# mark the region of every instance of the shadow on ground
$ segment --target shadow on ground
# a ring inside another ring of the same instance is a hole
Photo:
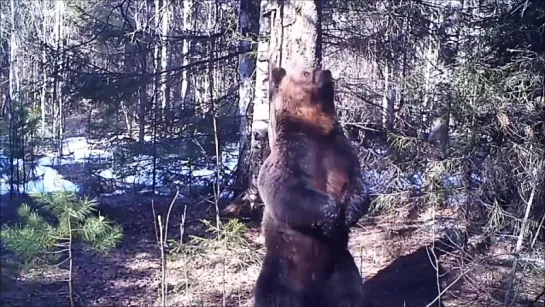
[[[117,197],[105,202],[102,198],[98,207],[101,214],[122,226],[124,237],[118,247],[106,255],[85,251],[75,246],[73,274],[76,306],[153,306],[157,304],[160,267],[160,252],[155,236],[154,215],[161,215],[164,221],[168,213],[170,198],[161,199],[155,198],[154,210],[152,210],[151,201],[124,197]],[[58,269],[42,268],[23,273],[20,268],[15,267],[7,269],[5,264],[10,262],[12,256],[2,248],[2,273],[0,297],[0,306],[69,306],[67,276],[67,262],[63,263]],[[17,222],[17,209],[21,202],[31,202],[30,198],[14,201],[3,198],[1,203],[2,209],[0,216],[1,224],[12,224]],[[187,223],[184,235],[184,240],[189,235],[201,235],[203,226],[200,220],[204,214],[187,206]],[[169,239],[179,240],[179,226],[184,210],[184,204],[175,204],[170,212]]]
[[[74,260],[73,273],[75,306],[132,306],[131,302],[138,302],[137,306],[145,305],[152,306],[155,302],[156,297],[151,286],[156,278],[154,276],[154,270],[146,267],[135,267],[124,265],[131,258],[135,258],[132,253],[123,253],[116,250],[111,254],[107,256],[76,250],[74,254]],[[23,274],[20,267],[7,270],[3,259],[2,279],[0,298],[0,306],[69,306],[67,261],[57,268],[52,267],[38,267]]]
[[[413,253],[398,258],[371,278],[365,281],[364,285],[369,301],[368,307],[424,307],[434,301],[438,294],[442,289],[437,280],[437,275],[441,276],[441,279],[446,278],[444,270],[440,264],[437,271],[429,260],[433,258],[433,251],[437,258],[447,252],[452,248],[446,246],[439,241],[436,241],[433,246],[426,246],[422,247]],[[435,302],[429,307],[444,307],[440,302]]]

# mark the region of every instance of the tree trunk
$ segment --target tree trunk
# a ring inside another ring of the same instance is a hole
[[[54,117],[53,124],[53,133],[57,136],[58,148],[57,147],[59,156],[62,156],[62,151],[63,119],[63,102],[61,90],[61,80],[60,76],[62,72],[63,52],[61,51],[63,47],[62,40],[63,42],[63,21],[65,5],[63,1],[56,1],[55,6],[55,26],[54,30],[55,48],[55,65],[53,77],[52,102],[55,107],[56,104],[56,109],[53,113]]]
[[[17,104],[19,100],[19,94],[18,57],[19,40],[17,35],[18,31],[17,27],[18,23],[18,18],[17,14],[18,8],[18,3],[14,0],[10,0],[10,6],[11,10],[10,15],[10,20],[11,24],[9,44],[9,57],[8,61],[9,67],[9,96],[7,100],[8,102],[9,114],[9,141],[10,153],[9,157],[10,169],[10,198],[15,197],[15,188],[14,181],[19,172],[18,163],[16,167],[14,164],[14,153],[16,149],[17,135],[15,114],[16,108],[15,104]],[[17,192],[19,189],[19,183],[17,180]]]
[[[133,115],[135,111],[135,101],[138,101],[138,97],[135,93],[131,93],[129,96],[121,101],[121,107],[124,114],[125,119],[126,131],[127,136],[132,139],[135,136],[133,132],[134,126],[134,119]],[[136,41],[135,43],[134,38],[126,37],[124,44],[124,63],[123,65],[125,73],[129,74],[133,73],[137,73],[136,64],[135,54],[137,54]],[[131,31],[137,28],[136,22],[133,23],[129,20],[128,22],[132,24],[127,28]]]
[[[441,160],[445,158],[447,145],[449,136],[450,106],[450,100],[449,96],[450,90],[450,86],[444,82],[445,74],[442,77],[443,81],[437,80],[438,72],[436,68],[439,64],[439,52],[442,43],[439,38],[430,36],[427,55],[427,62],[425,76],[425,108],[431,112],[428,117],[430,128],[428,139],[429,142],[435,145],[433,156],[432,158],[436,160]],[[443,22],[443,17],[441,12],[437,12],[431,16],[433,17],[430,26],[430,33],[434,32],[432,27],[439,27]]]
[[[190,81],[190,75],[187,69],[183,69],[181,77],[181,98],[183,107],[187,106],[194,98],[191,94],[191,89],[192,85]],[[193,9],[194,3],[192,0],[188,0],[183,2],[183,33],[189,33],[193,28],[193,22],[194,18]],[[182,47],[182,66],[188,66],[191,60],[190,54],[191,50],[191,39],[184,39]]]
[[[140,85],[138,91],[138,124],[139,128],[138,135],[139,144],[143,145],[145,141],[146,125],[146,114],[148,107],[147,87],[147,83],[140,79]],[[142,4],[135,3],[135,8],[136,10],[134,18],[135,20],[136,29],[140,31],[144,31],[148,28],[147,25],[148,7],[146,1],[142,0]],[[142,77],[148,73],[147,56],[147,44],[141,44],[140,57],[141,55],[140,70]]]
[[[238,66],[240,82],[239,91],[239,116],[240,120],[239,131],[240,135],[238,163],[234,193],[233,198],[239,197],[244,190],[248,188],[250,167],[249,150],[249,146],[251,138],[250,122],[253,117],[248,113],[251,109],[256,85],[255,81],[256,57],[252,54],[257,51],[258,42],[255,41],[259,30],[259,16],[260,10],[259,6],[260,0],[251,0],[247,1],[241,0],[239,8],[239,32],[241,39],[239,46],[241,53]]]
[[[383,129],[390,132],[393,127],[394,108],[395,100],[395,91],[391,84],[390,76],[394,75],[392,71],[389,67],[389,63],[386,63],[384,67],[384,79],[383,102]]]
[[[157,125],[162,123],[163,116],[164,112],[164,101],[162,101],[162,94],[160,91],[161,74],[160,73],[161,69],[160,64],[162,60],[161,57],[161,39],[157,37],[160,35],[161,31],[160,22],[161,17],[162,0],[154,0],[154,12],[151,17],[154,22],[153,34],[155,38],[153,41],[153,62],[154,64],[153,69],[154,73],[153,94],[153,102],[154,108],[153,110],[154,114],[153,133],[155,138],[157,132]]]
[[[170,87],[168,84],[169,74],[166,72],[169,67],[168,37],[170,30],[171,6],[170,1],[166,0],[162,0],[161,16],[161,41],[161,72],[162,70],[160,85],[161,100],[161,104],[164,114],[164,120],[167,121],[170,117],[171,112],[170,97]]]
[[[322,50],[321,37],[321,1],[305,1],[285,0],[272,11],[271,42],[271,49],[270,62],[275,65],[293,68],[297,68],[321,65]]]
[[[43,42],[42,51],[42,78],[43,82],[41,90],[40,100],[41,122],[41,127],[40,131],[41,137],[45,137],[46,133],[46,97],[48,85],[47,68],[47,58],[46,47],[45,43],[47,40],[48,35],[47,34],[47,19],[44,13],[42,24],[42,38]],[[42,12],[46,12],[47,8],[47,1],[43,1],[41,4],[42,8]]]
[[[267,143],[267,127],[269,119],[267,84],[268,66],[268,59],[269,41],[268,36],[270,33],[270,8],[267,0],[260,0],[259,31],[259,39],[257,49],[257,56],[255,78],[255,88],[253,98],[253,109],[250,140],[249,161],[249,183],[248,190],[244,198],[248,200],[251,209],[254,209],[259,201],[259,197],[256,182],[259,168],[267,153],[268,148]]]

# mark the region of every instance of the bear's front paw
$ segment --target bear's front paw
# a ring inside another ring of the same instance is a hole
[[[344,206],[336,203],[332,198],[328,205],[324,209],[323,213],[322,218],[318,224],[319,227],[325,236],[329,238],[334,237],[338,237],[339,233],[345,229],[345,217]]]

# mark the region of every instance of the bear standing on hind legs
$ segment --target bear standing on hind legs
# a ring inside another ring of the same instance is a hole
[[[363,296],[361,276],[347,247],[349,229],[369,208],[369,196],[361,177],[360,165],[351,145],[338,124],[333,98],[334,94],[332,77],[330,70],[314,69],[298,69],[288,73],[282,68],[272,66],[269,84],[269,98],[276,111],[275,124],[276,141],[272,144],[271,153],[260,168],[257,185],[265,206],[262,224],[267,252],[254,291],[254,307],[326,307],[348,307],[363,306]]]

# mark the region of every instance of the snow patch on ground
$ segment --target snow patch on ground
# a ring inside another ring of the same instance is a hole
[[[38,160],[33,170],[33,179],[13,189],[30,193],[46,193],[58,191],[65,191],[76,192],[80,190],[79,186],[67,180],[56,170],[51,166],[58,165],[69,165],[79,163],[85,164],[89,159],[112,159],[114,150],[108,149],[101,149],[91,143],[83,136],[64,139],[62,151],[63,156],[59,157],[56,153],[48,153]],[[132,158],[132,161],[124,165],[124,170],[132,170],[130,175],[122,176],[120,170],[115,171],[112,167],[97,171],[98,176],[107,180],[112,180],[126,188],[136,185],[151,186],[153,182],[153,157],[148,155],[141,155]],[[411,189],[421,189],[425,181],[423,172],[418,172],[408,177],[400,177],[394,172],[390,170],[369,170],[363,173],[364,179],[369,186],[371,193],[380,192],[385,187],[394,185],[398,189],[404,190]],[[188,162],[180,160],[167,171],[176,174],[189,175],[191,170],[191,177],[197,185],[216,176],[217,170],[214,165],[208,168],[190,170]],[[228,172],[234,171],[238,161],[238,144],[230,144],[222,151],[221,160],[222,166],[226,168]],[[444,175],[444,184],[448,187],[460,187],[463,183],[463,178],[461,174]],[[162,187],[160,178],[166,173],[158,169],[156,169],[156,185],[158,194],[172,193],[168,187]],[[9,179],[6,171],[0,177],[0,194],[6,194],[10,192]],[[106,195],[120,195],[126,192],[120,188]],[[473,174],[471,179],[480,184],[483,179]],[[0,156],[4,166],[10,161],[4,156]],[[22,165],[22,161],[14,161],[14,166]],[[182,185],[181,181],[172,183]]]
[[[57,153],[47,153],[37,160],[32,172],[33,179],[25,184],[14,186],[14,190],[29,193],[47,193],[59,191],[76,192],[80,190],[79,186],[65,179],[53,166],[62,165],[84,164],[90,159],[108,159],[113,157],[113,151],[108,149],[99,149],[82,136],[64,139],[61,158]],[[153,182],[153,157],[148,155],[141,155],[133,158],[125,167],[135,170],[135,174],[121,177],[117,175],[114,169],[109,168],[98,171],[98,176],[107,179],[112,179],[126,185],[139,185],[151,186]],[[238,155],[238,147],[235,143],[226,147],[222,154],[222,165],[232,172],[236,168]],[[191,177],[206,179],[213,178],[216,174],[216,168],[206,169],[192,169]],[[7,172],[2,172],[0,179],[0,194],[8,194],[11,189]],[[188,167],[181,167],[176,173],[188,175],[190,171]],[[13,165],[21,170],[22,160],[14,160]],[[5,156],[0,155],[0,159],[4,161],[3,165],[9,164],[9,159]],[[109,194],[117,195],[124,194],[124,190],[117,190]],[[161,178],[162,172],[157,169],[156,174],[157,178]],[[165,194],[165,191],[158,191],[159,194]],[[158,182],[156,187],[162,187]]]
[[[24,191],[27,193],[48,193],[58,191],[76,192],[79,191],[79,187],[73,183],[67,180],[54,169],[52,167],[46,166],[40,163],[42,159],[40,159],[37,166],[34,167],[33,172],[34,179],[24,184],[16,185],[13,187],[15,191]],[[0,178],[0,194],[8,194],[11,188],[8,176],[4,174]],[[16,159],[13,164],[16,165],[22,165],[22,161]]]

